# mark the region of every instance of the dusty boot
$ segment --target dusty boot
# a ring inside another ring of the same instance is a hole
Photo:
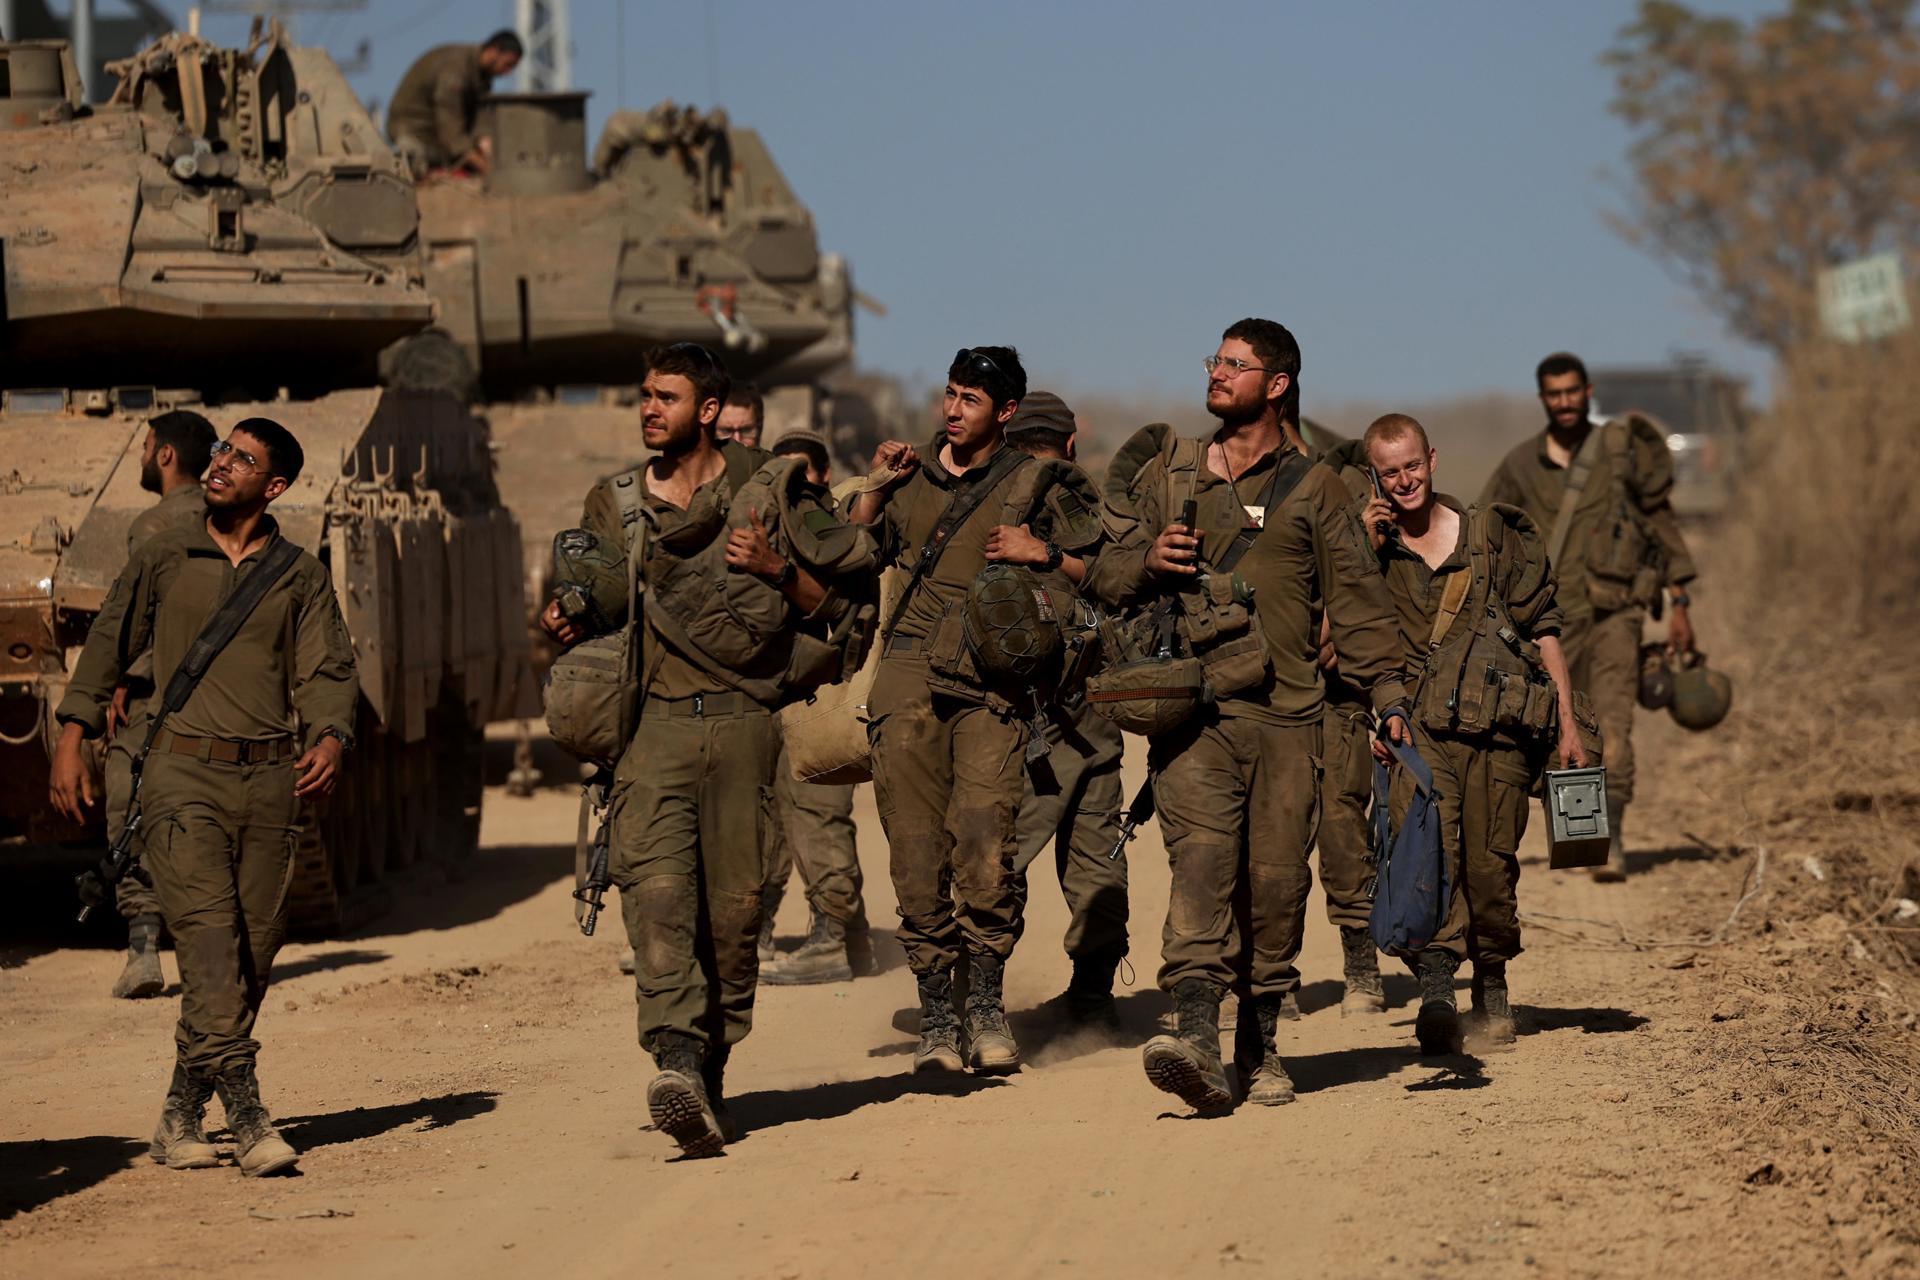
[[[227,1123],[235,1142],[234,1159],[242,1174],[250,1177],[273,1173],[293,1167],[298,1158],[297,1153],[277,1132],[261,1099],[254,1063],[244,1062],[222,1069],[214,1083],[226,1111]]]
[[[916,977],[921,1004],[920,1040],[913,1058],[913,1073],[959,1072],[965,1069],[959,1046],[959,1020],[953,1002],[952,979],[950,973],[943,971]]]
[[[1472,1012],[1479,1031],[1490,1044],[1504,1046],[1514,1044],[1516,1037],[1515,1026],[1510,1007],[1505,963],[1501,960],[1475,963],[1472,981]]]
[[[194,1169],[215,1167],[219,1163],[217,1150],[207,1139],[203,1129],[204,1109],[215,1087],[210,1079],[189,1074],[183,1065],[176,1063],[169,1091],[149,1151],[151,1160],[174,1169]]]
[[[725,1094],[724,1074],[730,1055],[731,1046],[723,1044],[708,1054],[702,1066],[701,1075],[707,1098],[725,1143],[730,1144],[738,1141],[738,1128],[730,1112]]]
[[[756,946],[758,961],[764,967],[776,959],[777,951],[773,941],[774,931],[774,921],[778,899],[771,902],[763,902],[763,916]]]
[[[1285,1071],[1277,1050],[1276,1029],[1281,1016],[1281,999],[1262,995],[1243,1002],[1242,1018],[1236,1029],[1234,1062],[1240,1087],[1247,1103],[1274,1107],[1295,1101],[1293,1084]]]
[[[794,985],[851,981],[853,973],[848,957],[849,949],[844,924],[816,912],[812,918],[810,932],[798,949],[763,962],[759,981],[773,985]]]
[[[1003,1000],[1004,960],[994,955],[968,953],[969,987],[966,997],[965,1028],[968,1045],[968,1065],[979,1074],[1007,1074],[1018,1070],[1021,1063],[1019,1050],[1005,1016]]]
[[[1369,929],[1364,926],[1341,926],[1344,967],[1344,993],[1341,1005],[1342,1017],[1383,1012],[1385,1008],[1383,981],[1379,969],[1377,952]]]
[[[846,929],[846,954],[849,970],[853,978],[871,977],[878,972],[878,963],[873,947],[869,928],[863,917],[855,924]]]
[[[1113,993],[1113,985],[1119,961],[1119,957],[1080,957],[1073,960],[1073,972],[1064,997],[1069,1021],[1080,1026],[1095,1026],[1112,1030],[1118,1030],[1119,1020]]]
[[[1609,796],[1608,813],[1610,840],[1608,860],[1605,864],[1591,868],[1592,880],[1601,883],[1617,883],[1625,880],[1627,875],[1622,828],[1625,804]]]
[[[727,1140],[708,1096],[704,1072],[706,1067],[704,1047],[691,1036],[669,1031],[659,1034],[653,1056],[659,1071],[647,1088],[647,1104],[654,1127],[674,1140],[685,1155],[693,1158],[721,1155]]]
[[[635,953],[631,947],[625,947],[621,949],[618,964],[620,972],[627,975],[633,975],[635,971]]]
[[[1143,1065],[1149,1081],[1161,1090],[1174,1094],[1201,1113],[1226,1110],[1233,1101],[1219,1056],[1219,1014],[1223,991],[1199,979],[1182,979],[1173,993],[1176,1013],[1176,1034],[1156,1036],[1143,1049]]]
[[[111,995],[116,998],[130,999],[157,996],[164,990],[165,981],[159,957],[160,916],[144,913],[133,918],[129,923],[128,953],[125,966],[111,989]]]
[[[1277,1010],[1277,1017],[1282,1020],[1293,1021],[1298,1021],[1302,1019],[1303,1015],[1298,1002],[1297,988],[1284,992]]]
[[[1417,968],[1422,1003],[1416,1017],[1415,1032],[1421,1053],[1425,1055],[1442,1055],[1458,1052],[1460,1045],[1460,1030],[1453,981],[1457,961],[1452,954],[1438,948],[1429,948],[1419,953]]]

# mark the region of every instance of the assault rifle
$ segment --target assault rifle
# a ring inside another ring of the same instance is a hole
[[[591,937],[595,931],[598,918],[604,907],[604,894],[612,884],[610,869],[610,824],[608,812],[612,787],[611,771],[601,768],[583,789],[582,846],[577,855],[576,887],[572,895],[576,902],[575,916],[584,936]],[[594,824],[590,844],[584,840],[588,823]]]

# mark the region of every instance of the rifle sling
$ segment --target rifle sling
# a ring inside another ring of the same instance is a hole
[[[1548,542],[1548,558],[1550,563],[1557,564],[1560,560],[1571,530],[1575,512],[1581,496],[1595,466],[1599,446],[1595,443],[1606,429],[1606,425],[1592,425],[1570,463],[1564,492]]]
[[[953,496],[930,533],[908,581],[881,631],[881,643],[890,638],[918,588],[932,572],[958,528],[980,507],[991,494],[1029,455],[1010,445],[1003,445],[981,478]]]

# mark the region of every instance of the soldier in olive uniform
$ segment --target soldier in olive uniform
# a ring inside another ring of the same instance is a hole
[[[873,973],[874,961],[853,817],[854,785],[797,782],[792,776],[783,740],[776,769],[770,872],[765,898],[766,924],[762,933],[761,982],[770,985],[797,985],[850,980]],[[794,952],[774,954],[771,942],[772,921],[791,873],[798,867],[811,912],[808,935]],[[832,484],[831,461],[824,441],[811,433],[795,431],[781,437],[773,446],[773,455],[802,457],[811,482],[824,489]],[[724,433],[732,401],[722,414],[719,432]]]
[[[1423,988],[1415,1032],[1424,1053],[1448,1053],[1460,1047],[1453,981],[1460,960],[1472,960],[1473,1013],[1490,1042],[1505,1045],[1515,1039],[1505,969],[1521,949],[1517,902],[1518,850],[1541,747],[1550,739],[1562,767],[1589,763],[1578,733],[1568,669],[1558,638],[1563,622],[1543,541],[1527,514],[1503,503],[1469,509],[1433,488],[1435,453],[1422,426],[1413,418],[1392,413],[1373,422],[1362,441],[1385,495],[1368,497],[1362,517],[1394,601],[1407,662],[1423,669],[1414,707],[1418,750],[1433,776],[1451,896],[1446,924],[1414,964]],[[1549,698],[1554,712],[1529,727],[1526,701],[1501,697],[1494,712],[1463,725],[1461,671],[1484,684],[1480,645],[1508,650],[1514,662],[1513,688],[1537,695],[1543,712]],[[1414,781],[1399,767],[1391,796],[1396,820],[1410,804]],[[1516,643],[1500,634],[1509,621]],[[1537,660],[1523,648],[1537,645]]]
[[[398,153],[407,161],[417,179],[433,169],[458,167],[483,175],[492,167],[489,142],[475,134],[480,103],[495,79],[512,73],[523,55],[522,42],[512,30],[500,30],[479,45],[453,44],[438,46],[421,55],[407,70],[388,107],[388,131]]]
[[[1018,847],[1014,867],[1022,897],[1022,921],[1030,866],[1051,846],[1056,873],[1072,917],[1063,944],[1072,962],[1072,975],[1065,996],[1066,1013],[1075,1023],[1118,1026],[1112,988],[1119,963],[1128,954],[1128,881],[1125,849],[1113,856],[1120,836],[1123,796],[1120,773],[1124,739],[1118,727],[1080,700],[1075,707],[1044,719],[1052,786],[1038,790],[1030,777],[1017,819]],[[1005,431],[1008,442],[1032,456],[1072,462],[1078,425],[1066,403],[1050,391],[1030,390]]]
[[[1591,388],[1584,364],[1574,355],[1559,353],[1543,359],[1536,371],[1538,391],[1549,418],[1543,432],[1513,448],[1487,483],[1480,501],[1520,507],[1547,536],[1547,550],[1560,585],[1559,598],[1566,615],[1563,642],[1574,685],[1591,697],[1607,755],[1612,850],[1607,864],[1594,870],[1596,880],[1619,880],[1625,873],[1622,822],[1636,782],[1631,737],[1639,680],[1641,635],[1645,614],[1665,590],[1670,615],[1667,646],[1678,655],[1694,648],[1687,587],[1697,574],[1670,504],[1673,476],[1672,453],[1656,428],[1639,418],[1596,425],[1590,419]]]
[[[1283,1000],[1296,986],[1323,765],[1322,704],[1316,601],[1324,603],[1341,669],[1388,718],[1389,732],[1403,738],[1406,695],[1390,600],[1340,480],[1330,467],[1308,463],[1282,432],[1298,398],[1299,347],[1285,327],[1252,318],[1230,326],[1207,364],[1207,407],[1223,425],[1205,440],[1176,440],[1143,467],[1122,498],[1109,483],[1109,523],[1119,544],[1097,560],[1089,582],[1092,595],[1113,606],[1136,610],[1170,598],[1217,694],[1215,702],[1149,743],[1156,803],[1174,871],[1159,982],[1174,998],[1178,1032],[1149,1042],[1143,1061],[1150,1082],[1204,1111],[1226,1107],[1232,1100],[1219,1056],[1219,1007],[1229,989],[1251,1001],[1255,1018],[1239,1018],[1235,1055],[1246,1100],[1270,1106],[1295,1096],[1274,1042]],[[1225,584],[1211,570],[1243,535],[1249,546]],[[1215,650],[1195,637],[1233,634]],[[1179,517],[1190,500],[1198,517],[1191,527]],[[1251,629],[1237,631],[1250,607]]]
[[[829,573],[775,549],[767,511],[747,499],[770,455],[716,439],[713,427],[728,393],[728,373],[710,351],[689,342],[651,352],[641,400],[641,434],[655,455],[646,466],[596,485],[586,497],[580,535],[597,546],[600,559],[591,585],[596,617],[616,626],[626,621],[631,574],[640,575],[641,700],[637,732],[617,764],[610,804],[610,866],[635,959],[639,1038],[660,1069],[646,1094],[654,1124],[691,1156],[717,1155],[732,1137],[723,1076],[731,1051],[751,1030],[771,794],[778,743],[773,712],[786,696],[785,678],[807,643],[800,624],[821,621],[843,607]],[[807,516],[843,533],[841,564],[872,574],[875,556],[865,532],[845,528],[816,500]],[[588,626],[555,602],[540,615],[543,629],[564,647],[588,637]],[[640,564],[628,560],[630,538],[640,547]]]
[[[206,508],[200,477],[206,470],[218,435],[210,422],[197,413],[176,409],[150,419],[141,457],[140,485],[144,490],[160,495],[160,501],[132,519],[128,532],[128,556],[151,537],[164,530],[204,523]],[[144,739],[153,689],[151,652],[135,657],[109,705],[107,731],[110,741],[105,760],[105,818],[109,845],[118,842],[131,792],[131,759]],[[141,998],[159,995],[165,987],[158,951],[163,923],[159,903],[144,871],[136,867],[119,882],[115,904],[129,925],[128,959],[110,994],[119,998]]]
[[[289,1168],[298,1157],[275,1130],[260,1096],[253,1031],[285,925],[300,801],[329,794],[350,741],[359,693],[352,652],[326,570],[304,551],[258,605],[155,740],[142,781],[143,855],[181,968],[182,996],[173,1079],[150,1154],[170,1168],[199,1168],[217,1163],[202,1129],[203,1106],[216,1090],[224,1103],[240,1170],[249,1176]],[[52,802],[76,820],[94,803],[80,741],[103,733],[108,705],[132,661],[151,646],[155,684],[164,689],[209,618],[282,538],[266,509],[300,475],[303,453],[291,433],[271,419],[249,418],[216,447],[206,483],[207,518],[155,534],[136,550],[101,608],[57,713],[63,727],[53,762]]]
[[[901,442],[886,442],[875,452],[873,470],[894,472],[891,482],[854,499],[851,519],[881,526],[883,550],[895,563],[923,566],[879,636],[884,651],[870,699],[876,800],[888,841],[903,941],[921,1000],[921,1034],[914,1071],[1017,1071],[1021,1058],[1003,1011],[1003,974],[1019,932],[1021,897],[1014,868],[1017,814],[1027,786],[1022,764],[1032,710],[1025,690],[998,689],[982,676],[963,636],[968,590],[990,562],[1022,564],[1064,586],[1078,583],[1101,536],[1096,497],[1076,469],[1034,459],[1008,447],[1003,434],[1026,393],[1026,373],[1012,348],[995,346],[961,349],[947,372],[941,433],[921,451]],[[953,993],[955,968],[966,964],[965,1059]],[[970,494],[983,500],[950,529],[945,515]],[[1014,507],[1032,509],[1025,525],[1006,523]]]

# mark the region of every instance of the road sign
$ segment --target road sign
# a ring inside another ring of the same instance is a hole
[[[1819,272],[1819,303],[1822,324],[1829,335],[1842,341],[1857,343],[1885,337],[1910,327],[1911,317],[1899,254],[1887,251]]]

